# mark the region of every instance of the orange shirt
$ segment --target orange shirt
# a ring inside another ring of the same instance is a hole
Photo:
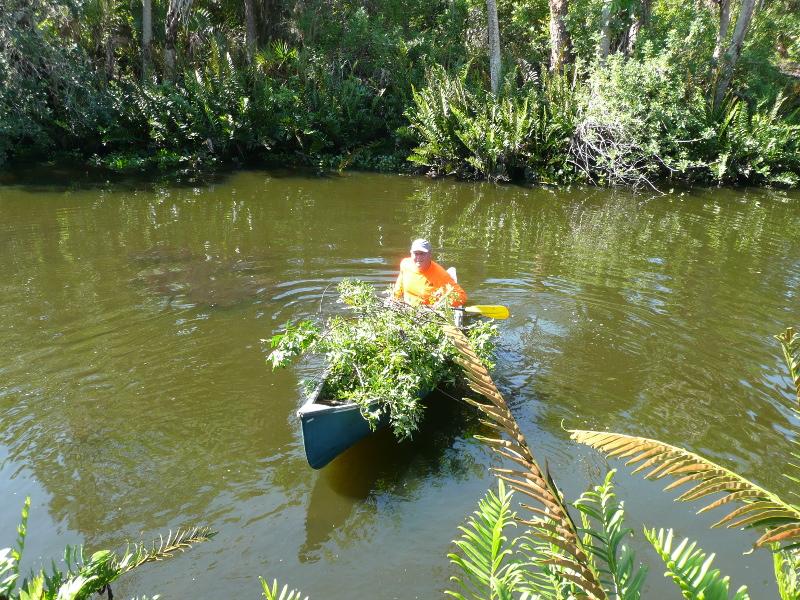
[[[451,301],[451,306],[461,306],[466,302],[467,296],[465,292],[439,264],[432,261],[428,269],[422,272],[418,270],[412,258],[408,257],[401,261],[399,274],[394,289],[395,298],[402,298],[406,303],[413,304],[417,303],[430,304],[438,299],[445,291],[447,284],[451,286],[458,297]]]

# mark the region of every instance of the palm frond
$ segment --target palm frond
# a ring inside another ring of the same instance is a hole
[[[160,536],[157,547],[154,540],[149,549],[143,544],[135,544],[132,550],[127,553],[121,564],[125,573],[148,562],[159,561],[173,556],[176,551],[184,552],[195,544],[209,540],[215,536],[217,532],[211,531],[211,527],[195,527],[191,529],[170,531],[166,538]]]
[[[519,470],[493,469],[498,478],[509,483],[513,489],[527,495],[543,508],[521,505],[533,513],[533,520],[519,520],[533,528],[533,535],[550,545],[550,550],[541,557],[540,564],[559,570],[561,575],[575,584],[586,596],[603,600],[607,597],[597,575],[593,569],[565,504],[550,475],[539,466],[516,421],[486,368],[470,346],[466,336],[456,327],[444,325],[444,331],[460,354],[455,360],[462,368],[471,388],[488,400],[489,404],[465,399],[490,419],[486,423],[506,438],[481,438],[497,452],[520,466]]]
[[[798,404],[800,404],[800,336],[795,335],[793,327],[788,327],[784,333],[774,336],[781,344],[789,371],[793,382],[798,400]]]
[[[696,549],[696,543],[683,540],[677,547],[673,549],[673,534],[672,529],[666,532],[662,529],[658,531],[645,529],[645,535],[665,562],[668,568],[667,575],[671,577],[681,589],[683,597],[692,600],[729,600],[729,577],[720,577],[720,570],[711,570],[711,565],[714,558],[713,554],[709,556],[700,549]],[[735,592],[732,600],[749,600],[745,585]]]
[[[269,585],[261,576],[260,578],[264,592],[264,595],[267,600],[301,600],[301,592],[294,590],[289,591],[287,586],[285,584],[279,594],[278,589],[278,583],[275,579],[271,587]],[[307,596],[304,600],[308,600]]]
[[[709,503],[698,512],[705,512],[732,502],[742,503],[711,527],[721,526],[762,529],[764,533],[755,544],[756,548],[779,542],[783,548],[792,548],[800,545],[800,509],[794,505],[784,502],[776,495],[758,486],[735,473],[686,450],[651,439],[612,433],[577,430],[571,430],[571,438],[596,449],[613,458],[629,458],[627,465],[642,463],[632,472],[637,473],[651,467],[651,472],[644,475],[645,479],[656,480],[668,475],[678,478],[664,489],[668,490],[687,483],[693,486],[677,499],[683,501],[692,501],[706,498],[719,493],[724,495]]]

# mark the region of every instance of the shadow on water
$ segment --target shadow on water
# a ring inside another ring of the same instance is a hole
[[[398,442],[390,428],[384,428],[348,450],[319,472],[310,495],[305,522],[306,538],[300,549],[299,558],[301,562],[315,562],[321,558],[325,546],[337,532],[348,534],[363,526],[366,515],[359,509],[364,506],[376,504],[382,495],[407,498],[419,495],[430,482],[437,479],[462,480],[484,469],[471,454],[457,449],[464,442],[468,443],[483,427],[476,412],[470,407],[438,390],[427,397],[425,416],[413,439]]]
[[[149,190],[166,186],[177,189],[210,186],[228,181],[230,177],[243,171],[242,167],[230,166],[217,168],[212,171],[151,169],[141,172],[130,173],[120,172],[79,161],[60,160],[56,162],[28,161],[17,161],[0,168],[0,186],[20,188],[28,192],[75,192],[85,190],[98,190],[111,189],[115,191],[130,191]],[[278,169],[269,172],[272,179],[315,179],[323,177],[340,177],[336,174],[321,174],[315,169],[299,167]]]

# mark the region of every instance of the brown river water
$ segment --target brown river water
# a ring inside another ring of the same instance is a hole
[[[414,237],[429,237],[441,264],[456,267],[471,304],[507,305],[511,318],[497,322],[500,334],[495,378],[535,452],[571,500],[617,467],[617,495],[625,501],[639,559],[651,563],[646,598],[679,596],[642,534],[643,527],[672,528],[718,556],[715,564],[756,597],[776,595],[770,557],[764,550],[745,556],[757,533],[709,529],[725,512],[694,515],[701,505],[673,502],[679,492],[661,492],[666,483],[644,481],[627,466],[570,441],[567,428],[610,430],[660,439],[704,455],[792,501],[791,460],[798,424],[796,400],[775,335],[800,322],[800,193],[763,190],[665,189],[666,195],[622,190],[501,186],[360,173],[326,177],[270,172],[240,172],[200,183],[166,184],[132,180],[100,181],[80,173],[43,169],[0,174],[0,548],[13,545],[25,496],[32,498],[23,570],[60,556],[67,543],[114,549],[185,526],[210,525],[219,532],[215,539],[171,560],[139,568],[113,585],[117,599],[161,593],[164,598],[260,598],[259,575],[315,598],[442,598],[457,571],[447,558],[460,527],[495,480],[488,469],[503,463],[472,436],[484,429],[470,409],[444,396],[432,399],[429,415],[415,439],[400,444],[383,431],[317,472],[306,464],[295,410],[304,402],[297,382],[315,375],[320,364],[309,359],[274,373],[265,364],[270,339],[285,323],[335,312],[335,282],[357,276],[384,290]]]

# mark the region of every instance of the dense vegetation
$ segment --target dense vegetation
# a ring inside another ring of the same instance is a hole
[[[454,386],[459,382],[460,369],[453,359],[458,353],[444,333],[442,325],[454,319],[446,295],[433,305],[416,307],[377,296],[370,285],[358,280],[345,279],[338,284],[339,300],[353,311],[349,316],[332,316],[323,324],[307,320],[294,326],[288,323],[285,331],[272,339],[273,350],[267,360],[274,368],[287,366],[295,356],[308,353],[324,356],[324,364],[321,397],[331,402],[358,402],[362,413],[374,427],[386,414],[396,436],[400,438],[410,437],[417,429],[424,410],[420,402],[421,392],[429,392],[439,385]],[[479,320],[466,327],[467,337],[483,360],[491,364],[497,330],[490,322]],[[318,385],[317,381],[306,382],[308,394]]]
[[[321,169],[417,170],[472,178],[638,185],[666,177],[691,181],[796,185],[800,179],[800,5],[797,0],[693,0],[500,0],[350,2],[338,0],[3,0],[0,12],[0,162],[26,158],[89,161],[117,170],[141,170],[153,167],[188,170],[253,161],[273,165],[299,164]],[[487,17],[497,11],[500,45],[487,43]],[[497,49],[496,61],[489,61],[489,47]]]

